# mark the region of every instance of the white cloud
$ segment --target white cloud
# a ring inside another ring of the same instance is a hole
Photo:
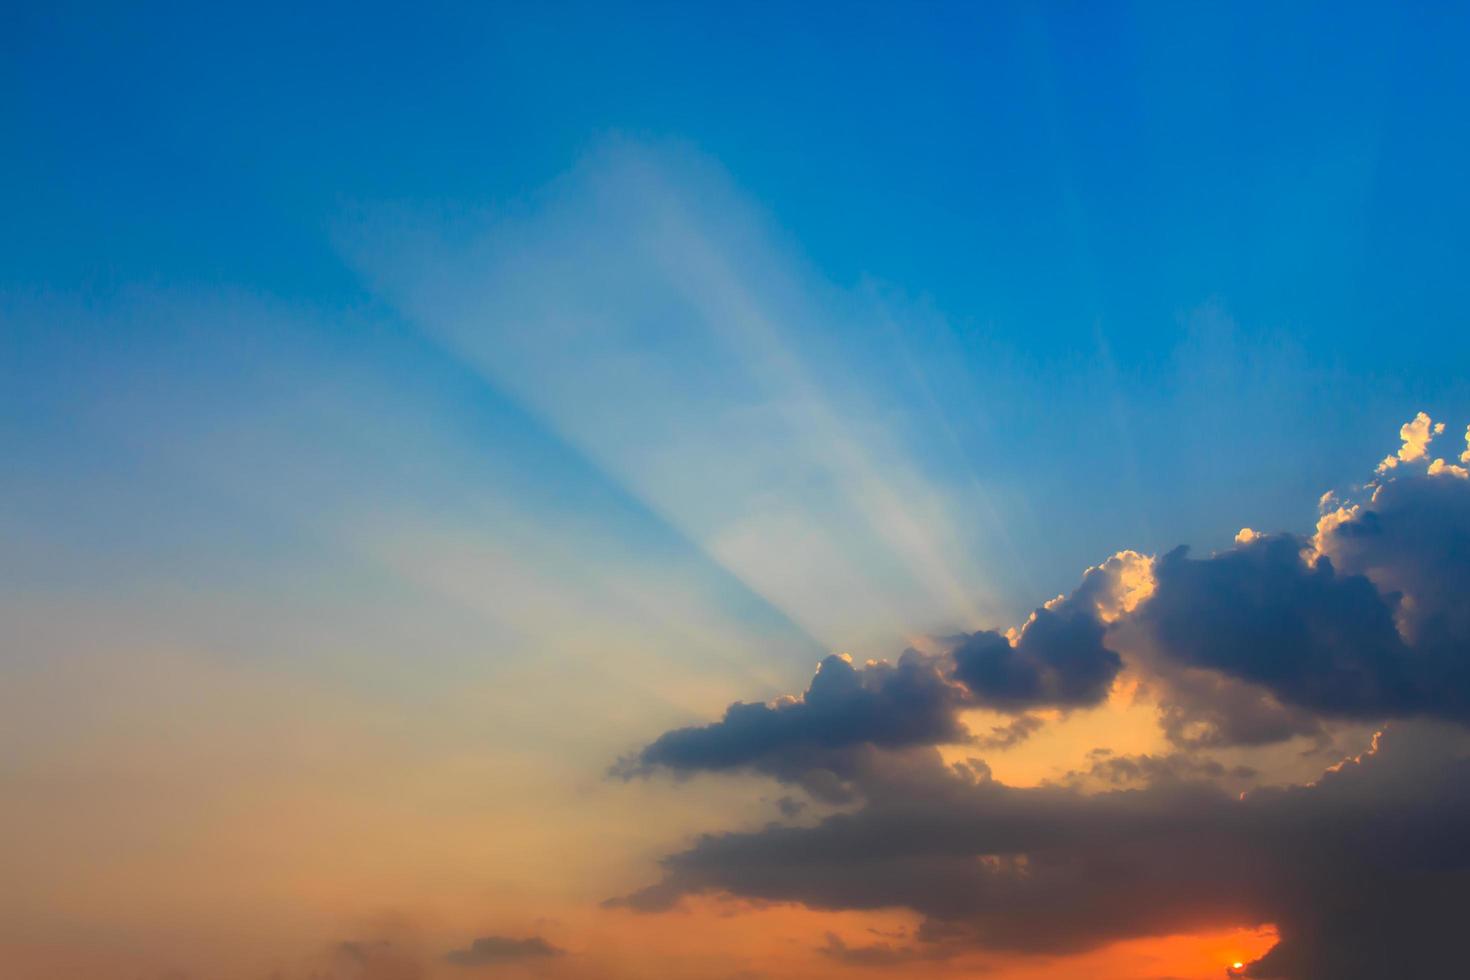
[[[1403,444],[1396,454],[1388,456],[1378,465],[1378,472],[1383,473],[1403,463],[1413,462],[1426,458],[1429,444],[1435,436],[1444,433],[1445,423],[1435,424],[1427,413],[1421,411],[1410,421],[1401,426],[1400,435]]]

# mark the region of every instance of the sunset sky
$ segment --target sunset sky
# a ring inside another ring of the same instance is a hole
[[[1470,876],[1470,315],[1470,10],[1381,4],[20,4],[0,18],[0,977],[18,980],[962,980],[1374,980],[1455,976]]]

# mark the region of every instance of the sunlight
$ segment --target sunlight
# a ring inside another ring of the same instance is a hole
[[[1006,618],[993,597],[985,550],[1003,531],[952,444],[936,449],[932,434],[948,430],[936,404],[894,406],[892,369],[853,350],[832,351],[821,337],[838,328],[814,300],[829,291],[772,243],[757,213],[709,163],[658,149],[612,144],[558,184],[554,204],[527,224],[489,224],[478,248],[448,248],[429,234],[391,236],[421,241],[419,253],[363,256],[401,311],[535,415],[660,517],[826,646],[881,657],[897,653],[914,622],[951,630],[1003,625]]]

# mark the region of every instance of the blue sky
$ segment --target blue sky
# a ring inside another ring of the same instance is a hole
[[[452,206],[523,198],[609,131],[688,140],[721,162],[838,283],[874,274],[928,294],[957,315],[1165,321],[1203,295],[1226,294],[1242,316],[1320,330],[1359,311],[1373,324],[1403,313],[1432,324],[1444,311],[1402,294],[1452,289],[1460,192],[1451,180],[1466,150],[1453,122],[1466,79],[1454,51],[1464,24],[1451,13],[1412,16],[1363,5],[1303,5],[1269,15],[1228,5],[1148,5],[1083,12],[1040,7],[940,8],[919,19],[892,8],[846,5],[783,13],[760,4],[743,11],[512,6],[435,7],[412,17],[357,5],[292,12],[156,5],[144,13],[54,5],[11,13],[8,114],[19,152],[8,154],[9,216],[25,234],[10,236],[8,275],[28,281],[72,274],[259,279],[309,296],[351,287],[320,233],[352,205],[397,200]],[[1352,288],[1314,288],[1334,276],[1352,279]]]
[[[298,321],[284,355],[362,361],[390,388],[405,374],[438,393],[437,416],[479,419],[465,439],[546,467],[566,434],[493,378],[469,382],[456,358],[394,298],[384,264],[411,264],[387,246],[403,223],[469,241],[530,224],[612,144],[647,154],[690,199],[718,184],[719,214],[737,213],[823,315],[782,328],[817,371],[840,349],[839,386],[858,385],[921,431],[899,436],[924,480],[948,487],[982,479],[1012,540],[999,606],[1015,611],[1064,586],[1076,567],[1122,546],[1215,545],[1228,525],[1299,526],[1303,500],[1355,476],[1342,460],[1372,457],[1396,423],[1423,405],[1452,417],[1466,409],[1463,331],[1467,138],[1454,121],[1468,84],[1455,51],[1465,16],[1336,4],[1279,11],[1150,4],[1089,12],[1048,7],[937,7],[920,19],[881,5],[744,9],[440,6],[408,16],[390,9],[238,10],[161,5],[141,11],[63,6],[13,10],[6,51],[3,283],[13,326],[11,457],[63,466],[59,415],[74,411],[72,353],[105,342],[107,371],[186,355],[126,298],[131,290],[159,290],[232,308],[241,296]],[[190,411],[226,410],[241,393],[198,377]],[[1046,532],[1059,519],[1075,530],[1062,543]],[[605,498],[564,503],[594,516]],[[228,359],[204,328],[194,342]]]

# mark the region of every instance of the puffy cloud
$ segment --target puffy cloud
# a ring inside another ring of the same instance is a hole
[[[1019,744],[1043,726],[1041,719],[1025,714],[975,740],[960,719],[961,710],[980,706],[1020,714],[1032,708],[1073,708],[1096,704],[1105,698],[1123,663],[1119,655],[1105,646],[1106,616],[1133,606],[1138,583],[1128,577],[1135,556],[1089,570],[1076,592],[1039,608],[1013,638],[994,630],[954,637],[951,649],[939,655],[906,650],[895,663],[873,660],[859,667],[843,654],[823,658],[807,690],[801,696],[731,704],[718,722],[671,730],[612,768],[612,774],[625,779],[665,770],[682,775],[747,769],[799,784],[817,797],[834,802],[850,800],[864,783],[890,781],[891,766],[882,753],[936,745],[975,742],[985,748],[1002,749]]]
[[[1254,744],[1314,730],[1313,715],[1370,720],[1423,714],[1470,721],[1470,606],[1462,600],[1470,591],[1470,482],[1432,466],[1419,473],[1399,472],[1373,485],[1367,502],[1333,507],[1328,499],[1312,540],[1286,535],[1239,537],[1233,549],[1199,560],[1179,549],[1154,563],[1155,590],[1134,613],[1162,655],[1153,665],[1168,681],[1164,719],[1171,738],[1181,744]]]
[[[563,955],[563,951],[538,936],[519,938],[491,935],[475,939],[468,948],[450,951],[444,957],[447,962],[461,966],[481,966],[550,958]]]
[[[1395,468],[1401,463],[1412,462],[1426,458],[1428,445],[1435,435],[1442,434],[1445,429],[1444,423],[1433,423],[1429,415],[1421,410],[1414,419],[1404,424],[1400,430],[1400,437],[1403,444],[1396,454],[1387,456],[1377,467],[1380,474]]]
[[[1003,710],[1022,710],[1044,706],[1076,707],[1095,704],[1104,699],[1123,662],[1118,654],[1104,646],[1105,626],[1093,610],[1082,608],[1074,601],[1036,610],[1013,644],[1006,636],[992,631],[980,631],[970,635],[954,648],[955,677],[966,685],[980,704]]]
[[[1448,631],[1461,641],[1470,640],[1470,610],[1464,609],[1461,600],[1470,581],[1470,490],[1459,480],[1427,477],[1391,480],[1375,488],[1371,502],[1354,508],[1319,536],[1318,549],[1346,571],[1368,575],[1386,592],[1402,594],[1399,621],[1409,641],[1418,645]]]
[[[1250,744],[1269,740],[1273,734],[1310,734],[1312,715],[1369,719],[1425,714],[1470,721],[1470,606],[1462,600],[1470,591],[1470,482],[1439,460],[1420,471],[1399,470],[1368,486],[1368,500],[1347,504],[1325,495],[1316,533],[1310,540],[1288,535],[1241,535],[1233,548],[1198,561],[1179,549],[1154,563],[1155,590],[1134,613],[1161,653],[1152,666],[1167,678],[1168,695],[1179,707],[1165,710],[1166,727],[1180,744]],[[1432,432],[1424,421],[1404,427],[1408,433]],[[1183,736],[1192,729],[1204,737]]]
[[[627,779],[661,769],[680,774],[748,769],[789,781],[806,781],[814,771],[849,779],[875,749],[892,750],[973,741],[957,713],[970,707],[987,707],[1022,715],[978,740],[987,747],[1002,748],[1018,744],[1041,727],[1041,720],[1023,715],[1031,708],[1073,708],[1097,704],[1106,697],[1123,659],[1104,642],[1109,624],[1137,608],[1153,588],[1150,558],[1126,551],[1087,571],[1078,589],[1037,609],[1023,626],[1007,635],[990,629],[952,638],[949,651],[935,655],[907,649],[895,663],[874,660],[860,666],[841,653],[824,657],[805,693],[768,702],[733,702],[717,722],[671,730],[612,768],[612,774]]]
[[[992,631],[980,631],[961,638],[951,652],[954,662],[954,676],[968,688],[978,704],[1004,711],[1023,711],[1040,707],[1074,708],[1095,705],[1104,699],[1122,666],[1122,658],[1105,644],[1107,625],[1134,608],[1152,589],[1148,558],[1126,551],[1085,572],[1081,584],[1070,596],[1057,598],[1034,612],[1024,627],[1008,636]]]
[[[1404,645],[1394,623],[1395,599],[1383,596],[1366,576],[1337,574],[1329,558],[1310,564],[1303,557],[1305,542],[1292,536],[1255,537],[1221,554],[1196,561],[1181,547],[1155,564],[1156,590],[1137,613],[1168,657],[1189,666],[1216,671],[1264,686],[1285,702],[1337,715],[1372,718],[1412,709],[1418,696]]]
[[[895,665],[825,660],[805,695],[764,705],[736,704],[715,724],[669,732],[623,765],[622,772],[750,768],[855,806],[811,824],[707,835],[664,861],[662,880],[614,903],[644,910],[666,908],[688,893],[711,892],[832,909],[908,908],[924,917],[922,930],[906,945],[850,946],[833,936],[821,952],[846,964],[893,964],[975,948],[1061,953],[1135,936],[1272,922],[1281,942],[1242,975],[1292,979],[1443,975],[1459,958],[1455,912],[1470,880],[1470,734],[1459,723],[1470,722],[1470,485],[1455,466],[1428,457],[1428,442],[1445,428],[1422,413],[1400,430],[1404,446],[1384,463],[1358,503],[1326,493],[1312,537],[1241,530],[1230,549],[1198,559],[1181,547],[1156,559],[1125,551],[1086,573],[1076,591],[1042,606],[1021,629],[960,636],[944,655],[908,653]],[[1005,750],[1041,727],[1033,708],[1082,709],[1100,703],[1125,668],[1159,706],[1162,732],[1178,751],[1116,756],[1099,749],[1057,784],[1018,788],[997,782],[980,759],[948,766],[935,746],[966,741],[978,749]],[[1206,747],[1244,751],[1305,735],[1324,753],[1343,718],[1363,724],[1416,717],[1395,726],[1369,753],[1333,767],[1311,784],[1248,789],[1262,778],[1250,765],[1199,754]],[[957,718],[970,705],[1016,713],[1017,718],[970,738]]]
[[[861,750],[868,746],[890,749],[964,741],[970,736],[955,716],[965,693],[943,676],[938,659],[910,649],[894,664],[880,661],[857,667],[845,656],[831,655],[822,660],[806,692],[798,698],[783,698],[770,703],[732,703],[721,720],[708,725],[672,730],[614,768],[614,774],[627,778],[661,768],[680,773],[748,768],[791,781],[801,781],[822,795],[818,773],[840,779],[852,778],[870,755]]]

